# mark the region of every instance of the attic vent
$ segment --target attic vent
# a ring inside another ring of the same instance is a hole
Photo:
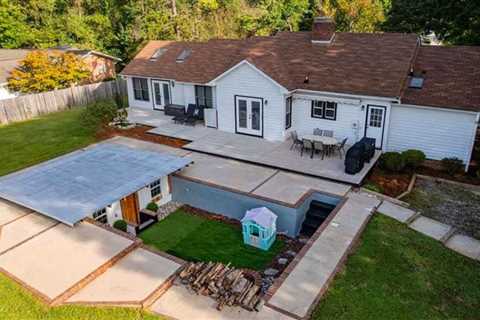
[[[151,57],[150,60],[155,60],[162,56],[167,50],[166,48],[160,48],[156,50]]]
[[[414,77],[411,77],[409,85],[410,88],[419,89],[423,88],[424,78],[416,76],[412,76]]]
[[[191,52],[191,50],[189,49],[184,49],[179,55],[176,59],[177,64],[178,63],[182,63],[190,56]]]

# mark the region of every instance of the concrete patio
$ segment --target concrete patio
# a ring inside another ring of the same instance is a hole
[[[195,126],[190,126],[173,123],[172,117],[165,116],[163,112],[130,108],[128,121],[154,127],[148,133],[192,141],[183,147],[184,149],[243,161],[285,170],[293,172],[355,185],[359,185],[365,177],[381,155],[381,151],[376,151],[374,158],[358,173],[354,175],[346,174],[344,168],[344,159],[338,155],[327,157],[322,160],[318,154],[312,159],[306,154],[302,157],[299,150],[290,150],[291,141],[279,142],[274,142],[259,138],[222,131],[206,127],[200,123]]]

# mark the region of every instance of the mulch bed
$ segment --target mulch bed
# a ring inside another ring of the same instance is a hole
[[[386,172],[376,167],[371,171],[365,183],[370,183],[378,186],[382,188],[382,193],[391,197],[396,197],[406,191],[410,182],[412,175],[408,173],[396,174]]]
[[[154,134],[146,133],[150,130],[154,127],[152,127],[141,125],[137,125],[136,127],[129,129],[121,129],[113,127],[107,126],[102,127],[96,134],[96,138],[99,140],[103,140],[111,138],[117,136],[122,136],[151,142],[161,144],[167,145],[172,147],[179,148],[189,143],[190,141],[169,137]]]
[[[450,180],[463,183],[476,185],[480,185],[480,178],[476,177],[472,175],[463,173],[452,176],[445,172],[431,167],[423,166],[417,170],[417,173],[420,174],[428,176]]]

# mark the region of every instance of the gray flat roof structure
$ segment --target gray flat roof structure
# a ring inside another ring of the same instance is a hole
[[[43,214],[56,220],[71,226],[95,212],[137,191],[162,177],[177,171],[190,164],[192,160],[187,158],[179,157],[169,154],[136,149],[112,143],[101,143],[11,174],[0,178],[0,197]]]

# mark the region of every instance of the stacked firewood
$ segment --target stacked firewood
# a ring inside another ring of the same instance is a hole
[[[197,294],[208,295],[218,302],[217,309],[222,310],[225,305],[230,306],[240,306],[250,311],[254,310],[259,311],[264,303],[258,282],[255,277],[244,270],[230,267],[230,264],[225,265],[221,263],[206,262],[191,263],[186,265],[178,274],[177,278],[182,284],[187,286]]]

